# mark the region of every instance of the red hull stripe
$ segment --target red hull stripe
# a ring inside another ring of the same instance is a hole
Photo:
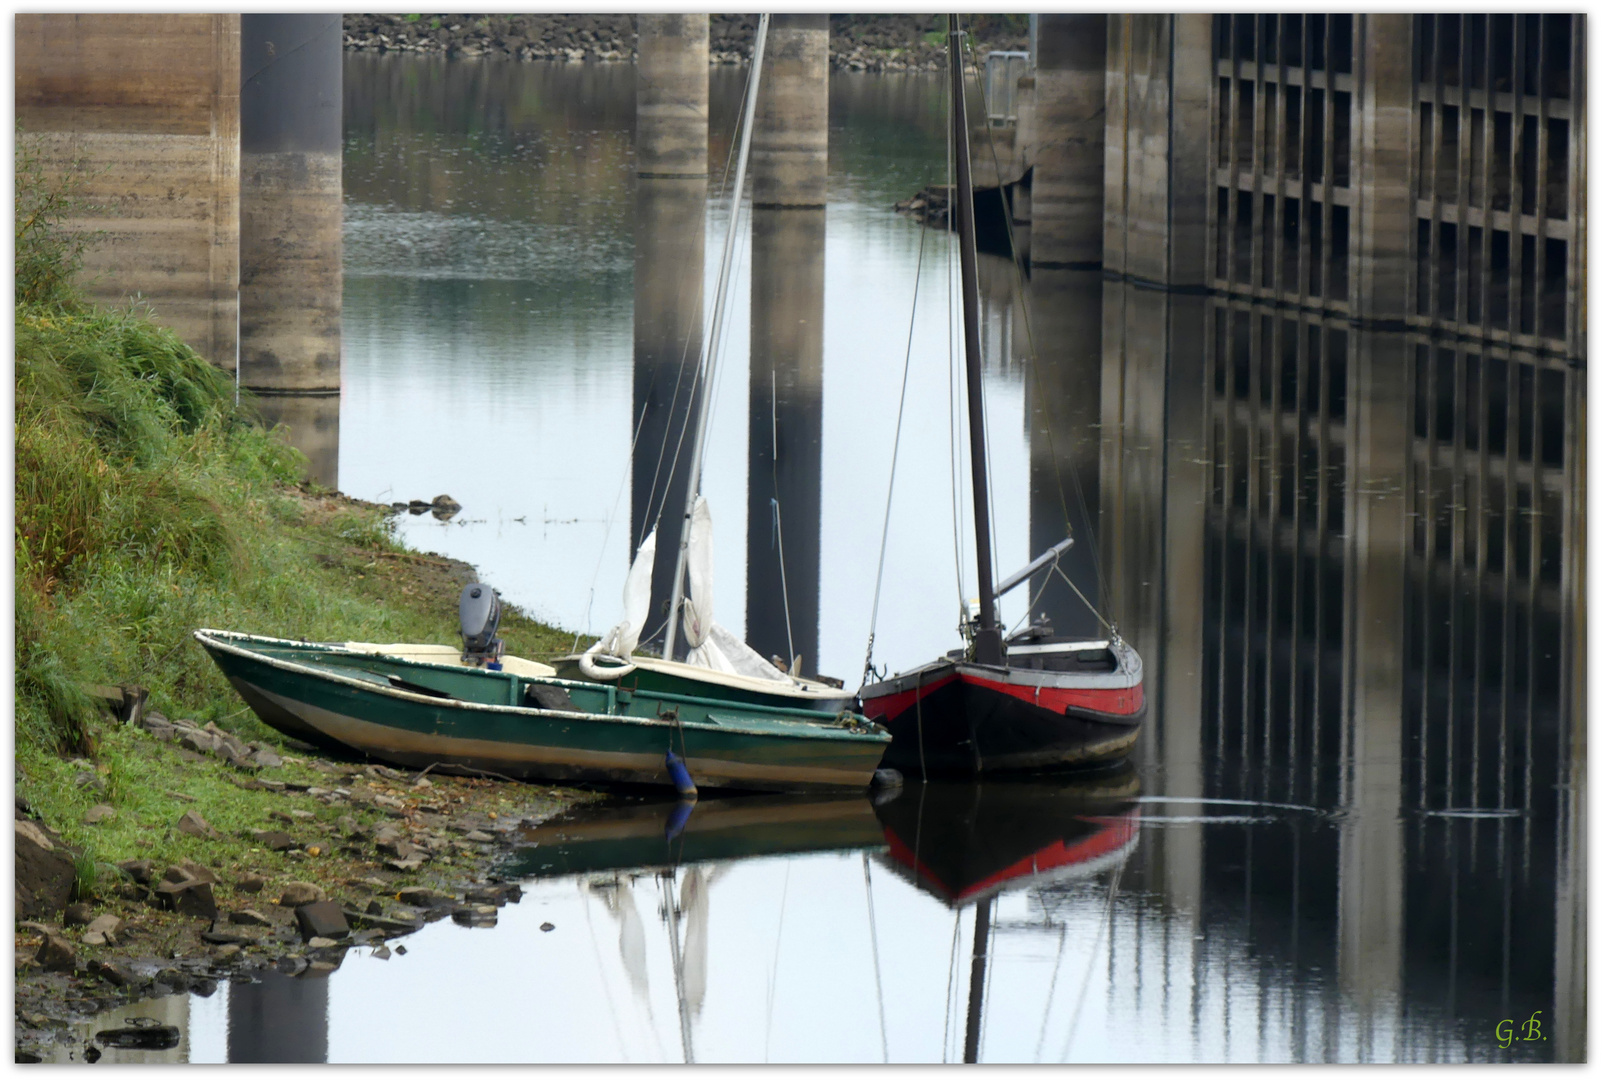
[[[944,897],[958,903],[1017,878],[1024,878],[1083,862],[1120,850],[1135,839],[1139,829],[1139,811],[1114,818],[1095,820],[1107,822],[1107,826],[1081,840],[1068,844],[1058,840],[1005,868],[956,892],[932,872],[893,831],[886,829],[890,858],[913,870],[918,878]]]
[[[911,708],[920,695],[926,696],[954,681],[958,676],[953,672],[934,681],[908,690],[878,698],[864,700],[863,706],[864,715],[876,720],[882,717],[894,717]]]
[[[1143,683],[1128,688],[1080,689],[1026,686],[980,678],[964,674],[960,676],[965,683],[1010,696],[1057,713],[1063,713],[1071,706],[1118,715],[1131,715],[1138,712],[1143,702]]]
[[[1010,696],[1059,714],[1072,706],[1115,715],[1133,715],[1141,709],[1144,699],[1142,683],[1126,688],[1105,688],[1087,689],[1038,687],[1018,685],[955,672],[927,684],[894,694],[863,701],[864,711],[870,719],[893,718],[913,707],[920,695],[927,696],[959,678],[967,684]]]

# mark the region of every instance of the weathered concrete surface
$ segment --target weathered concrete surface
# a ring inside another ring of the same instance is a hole
[[[233,371],[237,341],[240,19],[238,15],[100,13],[71,15],[19,14],[15,17],[16,119],[19,129],[34,134],[50,168],[64,169],[76,160],[85,174],[85,211],[71,226],[101,232],[104,237],[87,251],[82,280],[91,299],[114,304],[138,294],[150,303],[157,318],[219,367]]]
[[[1106,68],[1105,202],[1103,268],[1147,282],[1199,288],[1206,284],[1207,196],[1211,188],[1206,176],[1210,119],[1211,16],[1204,14],[1123,14],[1108,17]]]
[[[268,419],[286,424],[291,442],[308,455],[310,477],[329,486],[337,486],[337,401],[340,384],[342,292],[342,83],[341,16],[326,14],[244,15],[241,24],[240,312],[239,383],[258,394]],[[306,397],[332,398],[333,410],[286,399]]]
[[[637,18],[639,54],[636,79],[636,175],[641,178],[707,176],[708,124],[708,15],[640,14]]]
[[[770,22],[751,151],[752,207],[822,207],[827,201],[828,114],[828,19],[826,15],[774,15]]]
[[[1035,90],[1034,146],[1023,151],[1033,161],[1031,259],[1034,266],[1095,268],[1102,263],[1105,120],[1105,80],[1107,61],[1107,15],[1040,15]]]
[[[342,255],[341,158],[339,153],[287,152],[241,154],[240,307],[240,383],[251,390],[338,393],[340,382],[342,292]]]
[[[1354,278],[1353,307],[1365,320],[1399,324],[1408,314],[1409,283],[1415,272],[1410,246],[1415,229],[1415,210],[1411,166],[1415,153],[1413,91],[1413,18],[1410,14],[1361,14],[1355,38],[1362,48],[1355,61],[1360,89],[1357,103],[1358,151],[1352,174],[1357,204],[1351,245]]]

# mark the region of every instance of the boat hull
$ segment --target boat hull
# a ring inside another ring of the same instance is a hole
[[[915,776],[969,776],[1098,767],[1124,760],[1137,740],[1146,709],[1138,667],[1113,676],[1080,676],[945,660],[865,688],[862,692],[863,713],[889,730],[894,739],[882,763]]]
[[[664,758],[670,748],[683,757],[696,786],[760,791],[863,790],[869,785],[888,737],[831,726],[753,717],[712,702],[704,706],[635,696],[627,707],[649,715],[603,714],[595,702],[615,701],[619,695],[606,688],[538,680],[592,706],[593,712],[445,699],[426,691],[425,682],[457,686],[474,675],[382,658],[385,672],[403,671],[424,693],[375,684],[320,665],[252,652],[242,634],[226,639],[195,635],[242,697],[263,721],[291,736],[408,767],[486,774],[517,780],[621,783],[672,786]],[[507,684],[506,700],[520,699],[528,681],[485,672],[483,678]],[[337,658],[348,666],[358,663],[347,656]]]

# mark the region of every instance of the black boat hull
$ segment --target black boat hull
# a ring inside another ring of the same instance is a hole
[[[893,739],[881,765],[919,776],[972,776],[1102,767],[1124,760],[1136,743],[1146,710],[1141,684],[1076,686],[1071,680],[1039,677],[1043,674],[950,661],[863,689],[863,711],[891,732]]]

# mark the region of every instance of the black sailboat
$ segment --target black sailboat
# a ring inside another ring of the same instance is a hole
[[[960,253],[968,418],[979,594],[977,616],[964,622],[965,647],[919,667],[862,687],[863,713],[888,728],[894,739],[882,763],[918,775],[971,775],[1104,765],[1125,758],[1135,743],[1145,711],[1141,662],[1137,652],[1114,633],[1101,640],[1064,640],[1037,626],[1005,640],[997,620],[996,598],[1053,562],[1072,540],[1066,540],[996,587],[992,576],[989,498],[982,398],[977,265],[963,70],[956,17],[950,16],[948,38],[957,235]]]

